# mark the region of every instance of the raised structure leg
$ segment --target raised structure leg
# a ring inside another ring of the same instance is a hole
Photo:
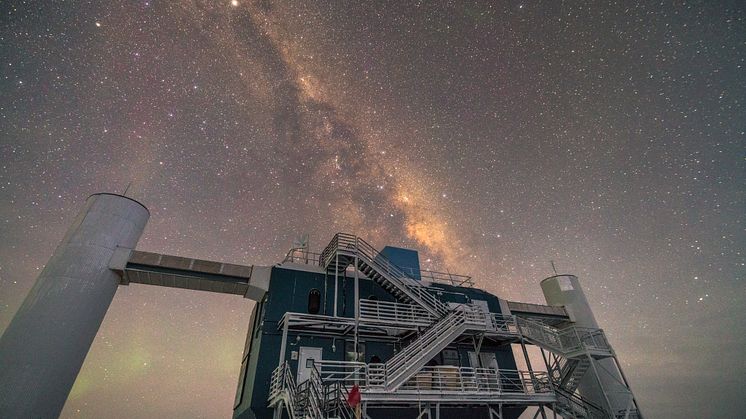
[[[120,282],[120,277],[109,268],[109,262],[117,247],[134,248],[149,218],[149,212],[141,203],[127,197],[110,194],[97,194],[91,196],[49,261],[0,340],[0,418],[49,418],[58,417]]]

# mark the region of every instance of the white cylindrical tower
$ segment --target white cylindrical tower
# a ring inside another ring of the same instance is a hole
[[[593,368],[589,369],[580,381],[578,390],[582,396],[599,406],[606,406],[615,412],[625,409],[629,405],[630,394],[613,359],[609,358],[599,359],[593,359]],[[542,280],[541,285],[547,304],[551,306],[563,306],[577,327],[598,329],[599,327],[577,277],[573,275],[556,275]]]
[[[112,194],[95,194],[90,197],[41,273],[30,292],[0,339],[0,418],[49,418],[58,417],[119,284],[120,277],[108,267],[116,247],[134,248],[149,218],[149,212],[142,204],[128,197]]]

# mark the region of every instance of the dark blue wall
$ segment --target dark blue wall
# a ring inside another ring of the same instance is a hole
[[[390,262],[399,267],[408,275],[412,278],[417,280],[421,280],[420,266],[418,252],[415,250],[390,246],[386,246],[381,250],[380,254],[389,260]]]

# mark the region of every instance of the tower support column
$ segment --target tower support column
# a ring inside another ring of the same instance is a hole
[[[578,390],[583,397],[600,406],[606,406],[608,410],[614,414],[627,406],[631,393],[622,378],[613,358],[597,359],[589,356],[588,359],[592,368],[581,379],[578,386]],[[541,283],[541,287],[548,305],[553,306],[563,306],[576,326],[585,328],[598,329],[599,327],[591,308],[576,276],[572,275],[556,275],[545,279]]]
[[[130,198],[113,194],[95,194],[90,197],[39,276],[25,300],[0,339],[0,418],[49,418],[58,417],[120,282],[120,276],[109,268],[110,259],[118,247],[134,249],[149,218],[149,212],[142,204]]]

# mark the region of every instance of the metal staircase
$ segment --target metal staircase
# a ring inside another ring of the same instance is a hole
[[[269,406],[280,408],[284,406],[290,419],[324,419],[328,418],[347,419],[354,419],[354,413],[347,403],[346,398],[347,391],[343,383],[337,382],[325,385],[322,380],[319,372],[315,367],[311,369],[311,373],[308,380],[296,385],[289,366],[286,361],[273,372],[270,388]]]
[[[566,418],[635,418],[640,416],[632,396],[630,406],[625,411],[612,413],[607,412],[608,408],[598,406],[576,393],[578,387],[581,381],[591,367],[593,360],[614,357],[613,351],[601,329],[585,328],[572,326],[560,329],[551,326],[540,321],[519,317],[517,323],[522,336],[529,342],[534,344],[549,352],[554,357],[554,361],[551,365],[547,362],[549,373],[554,384],[558,402],[554,405],[557,412]],[[632,392],[627,389],[631,397]]]
[[[319,264],[329,272],[343,273],[348,266],[356,264],[356,268],[361,272],[377,283],[402,302],[419,305],[439,319],[450,311],[449,306],[430,293],[427,287],[407,275],[397,266],[364,240],[354,235],[338,232],[320,255]]]
[[[430,360],[458,337],[471,327],[484,327],[484,318],[480,316],[480,312],[473,310],[467,306],[461,306],[435,323],[384,364],[384,379],[383,386],[386,390],[394,391],[422,368]]]
[[[579,395],[561,388],[555,388],[555,393],[557,401],[554,405],[555,412],[566,419],[606,419],[610,417],[605,410]]]
[[[519,317],[517,321],[522,336],[530,342],[551,352],[559,354],[569,359],[590,355],[596,358],[600,358],[613,356],[612,350],[602,330],[598,329],[583,328],[572,326],[562,329],[558,329],[540,321]]]
[[[565,358],[556,354],[552,354],[553,360],[549,365],[548,370],[551,378],[555,384],[570,392],[574,392],[577,388],[580,381],[590,367],[590,361],[587,357],[583,357],[570,359]]]
[[[467,305],[461,305],[453,309],[432,294],[419,282],[411,278],[368,243],[356,236],[338,232],[320,255],[320,265],[333,272],[343,272],[352,264],[361,272],[377,283],[401,301],[420,306],[430,314],[435,321],[400,352],[378,368],[383,378],[381,385],[386,391],[394,391],[416,373],[430,360],[469,328],[481,330],[485,328],[487,323],[486,313]]]

